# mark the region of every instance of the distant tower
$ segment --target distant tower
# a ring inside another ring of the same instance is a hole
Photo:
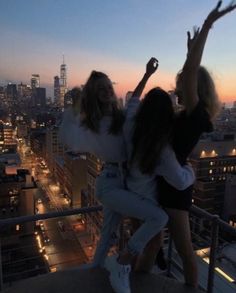
[[[67,74],[66,70],[67,72],[66,65],[64,59],[64,54],[63,56],[63,64],[61,64],[60,71],[61,86],[65,86],[63,87],[67,88]]]
[[[31,81],[31,88],[34,89],[40,87],[40,75],[38,74],[32,74]]]
[[[60,80],[59,76],[55,76],[54,79],[54,102],[59,105],[60,103]]]
[[[59,102],[60,106],[64,107],[64,97],[68,90],[67,85],[67,67],[65,63],[64,56],[63,54],[63,64],[61,64],[60,69],[60,100]]]

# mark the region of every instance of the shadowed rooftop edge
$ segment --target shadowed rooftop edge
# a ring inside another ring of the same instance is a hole
[[[74,292],[87,293],[110,293],[114,292],[109,283],[109,273],[104,269],[85,269],[77,268],[79,269],[68,270],[47,274],[27,279],[14,284],[11,288],[4,289],[3,293],[50,293],[54,292],[59,293],[70,293]],[[200,290],[190,288],[173,279],[152,274],[133,273],[131,276],[131,289],[133,293],[151,293],[155,292],[162,293],[162,292],[169,293],[200,293]]]

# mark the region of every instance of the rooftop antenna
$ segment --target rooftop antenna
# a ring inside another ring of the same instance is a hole
[[[65,58],[63,53],[63,64],[65,64]]]

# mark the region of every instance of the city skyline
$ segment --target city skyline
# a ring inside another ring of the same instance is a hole
[[[41,85],[50,90],[47,94],[53,96],[53,77],[59,74],[59,67],[62,62],[62,55],[65,54],[65,62],[68,67],[68,88],[85,83],[92,69],[103,71],[116,83],[115,88],[118,97],[124,97],[127,91],[132,90],[140,79],[145,69],[145,64],[151,56],[157,57],[160,65],[157,73],[150,81],[147,88],[157,85],[169,90],[174,88],[176,73],[182,68],[186,55],[186,31],[191,29],[193,25],[202,25],[207,13],[213,8],[217,1],[197,1],[178,0],[172,3],[162,0],[157,1],[151,0],[146,1],[134,0],[114,2],[107,1],[95,1],[91,4],[84,1],[41,1],[39,5],[32,5],[32,1],[24,0],[19,2],[3,0],[1,4],[0,18],[1,46],[0,57],[2,61],[0,65],[0,83],[15,82],[29,83],[31,75],[35,73],[40,75]],[[236,64],[236,42],[233,38],[236,32],[236,19],[232,12],[223,19],[218,21],[210,32],[203,58],[202,64],[207,66],[214,76],[220,97],[223,102],[233,102],[236,98],[235,70]],[[223,8],[230,1],[224,1]]]

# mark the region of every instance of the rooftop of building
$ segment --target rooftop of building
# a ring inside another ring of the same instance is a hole
[[[73,159],[80,159],[78,158],[85,159],[86,157],[86,153],[81,153],[70,151],[68,151],[64,154],[66,155]]]
[[[7,174],[3,172],[4,173],[0,173],[0,181],[1,183],[16,182],[24,182],[26,179],[26,175],[30,175],[30,173],[28,169],[17,169],[17,173],[15,174]]]
[[[109,281],[109,273],[104,269],[88,269],[78,268],[38,276],[21,281],[15,284],[11,287],[4,290],[3,293],[40,293],[42,292],[47,293],[51,292],[64,293],[80,292],[87,293],[110,293],[114,292],[111,287]],[[153,293],[156,289],[160,293],[197,293],[202,291],[188,287],[178,281],[163,276],[151,274],[133,273],[131,276],[131,291],[137,293]]]

